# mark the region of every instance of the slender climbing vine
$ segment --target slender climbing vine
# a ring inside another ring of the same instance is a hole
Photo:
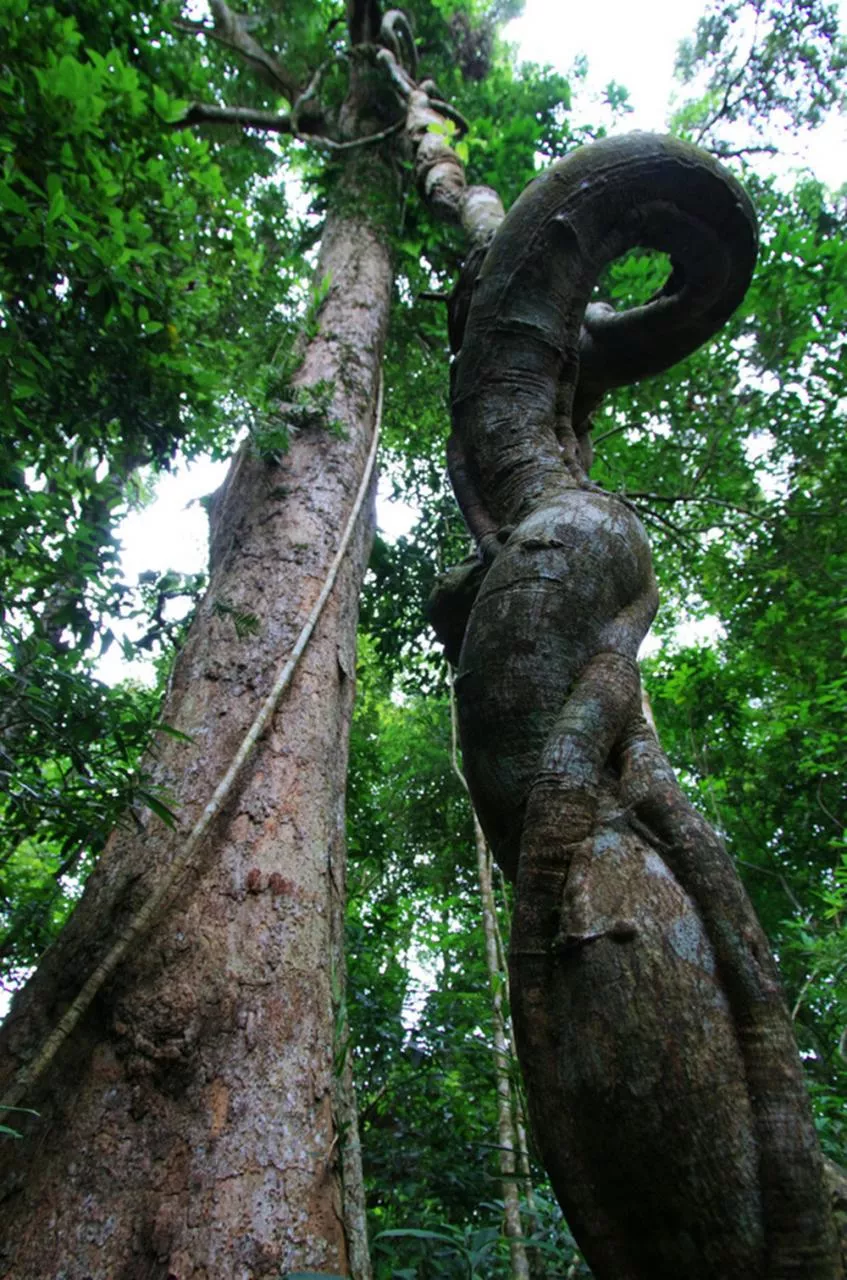
[[[341,539],[316,600],[289,655],[281,665],[272,686],[227,769],[159,884],[130,919],[108,952],[89,976],[79,993],[28,1063],[23,1066],[0,1102],[0,1110],[15,1107],[34,1083],[46,1070],[84,1015],[101,989],[118,968],[135,943],[165,909],[180,882],[196,866],[203,839],[225,804],[257,742],[266,729],[292,679],[333,588],[371,484],[380,434],[383,400],[383,384],[380,378],[373,435],[362,478]]]

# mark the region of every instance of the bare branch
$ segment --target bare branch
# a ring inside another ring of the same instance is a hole
[[[453,681],[453,672],[451,668],[449,684],[449,699],[451,722],[451,765],[454,772],[465,792],[469,795],[469,790],[462,766],[459,759],[458,721],[455,695]],[[471,802],[471,808],[475,823],[477,821],[475,812]]]
[[[596,437],[593,437],[591,442],[595,449],[601,444],[610,438],[623,432],[629,429],[633,425],[628,420],[609,429]]]
[[[808,912],[804,912],[802,905],[792,890],[788,882],[783,874],[736,856],[735,862],[740,865],[758,874],[770,877],[778,880],[782,888],[795,910],[799,918],[808,924],[810,917]],[[792,1017],[796,1017],[796,1010]]]
[[[201,103],[192,103],[185,115],[173,125],[177,128],[200,124],[214,123],[232,124],[283,133],[294,133],[292,118],[288,113],[279,114],[274,112],[244,107],[231,107]]]
[[[731,99],[732,91],[742,83],[744,75],[751,63],[755,53],[758,39],[760,11],[756,10],[754,29],[750,48],[745,60],[736,73],[727,83],[721,104],[701,126],[695,140],[698,145],[703,145],[705,137],[709,130],[723,118],[732,119],[731,111],[744,99],[743,91],[733,102]]]
[[[339,53],[321,63],[311,76],[307,85],[299,95],[293,105],[293,113],[297,130],[301,131],[301,120],[304,115],[308,115],[314,123],[323,119],[323,111],[320,105],[320,87],[324,76],[329,68],[347,57],[347,53]],[[317,132],[316,128],[302,128],[303,132]]]
[[[402,119],[380,131],[360,138],[341,142],[325,137],[317,135],[304,135],[303,140],[324,146],[335,151],[343,151],[383,141],[397,133],[402,129],[404,123]]]
[[[204,22],[187,19],[180,16],[171,19],[172,25],[179,30],[192,34],[203,34],[215,38],[214,28],[209,26]]]
[[[214,104],[193,103],[183,117],[172,125],[177,128],[200,124],[233,124],[246,128],[253,128],[289,134],[301,141],[336,151],[343,151],[379,142],[397,133],[405,123],[401,120],[383,130],[365,137],[342,142],[317,134],[302,132],[295,126],[295,119],[289,114],[244,107],[231,107]]]
[[[774,155],[778,153],[778,149],[775,145],[769,144],[742,146],[730,148],[717,142],[709,145],[711,152],[718,158],[723,160],[742,157],[754,154],[763,154]]]
[[[823,779],[819,779],[816,794],[817,803],[821,810],[834,826],[837,831],[843,831],[845,823],[834,815],[823,801],[822,795]]]
[[[641,514],[644,520],[655,524],[666,532],[670,531],[679,547],[697,547],[697,541],[695,537],[663,515],[650,509],[646,509]]]

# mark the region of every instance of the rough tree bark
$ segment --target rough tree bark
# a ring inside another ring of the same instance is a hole
[[[257,1277],[304,1269],[369,1276],[355,1122],[339,1018],[343,1000],[344,796],[348,727],[353,698],[357,601],[372,536],[372,500],[358,522],[345,564],[288,692],[170,906],[127,958],[25,1101],[40,1117],[22,1121],[26,1140],[5,1148],[3,1274],[38,1277]],[[2,1032],[0,1070],[6,1084],[37,1047],[139,906],[156,887],[235,753],[321,588],[356,493],[371,437],[393,275],[384,230],[363,214],[392,174],[378,158],[353,154],[324,234],[317,271],[331,286],[295,384],[334,383],[332,414],[344,427],[344,440],[319,426],[299,431],[278,466],[242,449],[212,507],[210,586],[174,672],[163,718],[192,740],[161,739],[153,765],[156,780],[169,788],[181,822],[174,833],[148,812],[139,831],[117,831],[68,926],[15,1004]],[[256,635],[238,636],[231,609],[257,618]]]
[[[290,114],[193,104],[182,123],[226,122],[315,136],[334,151],[344,168],[324,230],[316,278],[331,281],[317,336],[308,345],[293,390],[327,381],[335,388],[329,415],[342,427],[342,439],[320,426],[299,431],[278,466],[242,449],[211,509],[211,582],[173,676],[162,718],[191,739],[162,738],[149,772],[172,794],[180,829],[171,833],[147,812],[138,831],[115,833],[69,924],[15,1004],[0,1034],[0,1085],[4,1100],[37,1108],[2,1175],[4,1275],[88,1277],[258,1277],[302,1269],[369,1277],[358,1139],[343,1020],[344,786],[355,667],[356,604],[371,541],[372,511],[358,521],[343,570],[282,703],[253,750],[224,806],[172,886],[173,870],[193,847],[197,821],[241,747],[326,578],[362,474],[373,426],[392,279],[388,245],[399,193],[391,149],[396,138],[415,159],[420,191],[438,211],[466,226],[472,241],[503,214],[497,197],[485,188],[468,188],[451,148],[428,130],[451,109],[415,83],[413,42],[403,16],[364,0],[348,0],[350,43],[368,48],[350,61],[349,92],[326,137],[317,99],[321,71],[302,86],[250,36],[249,24],[220,0],[210,0],[214,23],[178,21],[238,51],[256,71],[294,102]],[[239,614],[256,618],[256,635],[239,635],[232,621]],[[138,926],[166,886],[166,900]]]
[[[487,969],[491,992],[493,1040],[497,1099],[499,1160],[503,1199],[505,1232],[510,1244],[511,1280],[530,1280],[530,1267],[520,1215],[519,1181],[524,1182],[517,1170],[518,1137],[516,1132],[511,1074],[514,1060],[506,1030],[506,1017],[503,997],[506,974],[500,963],[497,944],[491,856],[484,834],[474,813],[474,830]]]
[[[841,1268],[816,1140],[791,1027],[766,941],[720,840],[686,802],[641,711],[637,654],[658,600],[646,535],[630,504],[589,484],[589,416],[605,389],[663,369],[714,334],[742,299],[755,261],[755,217],[742,189],[706,155],[671,139],[634,135],[584,148],[532,183],[509,212],[484,255],[471,264],[454,303],[453,431],[447,457],[456,494],[481,555],[447,575],[434,602],[434,620],[454,665],[465,772],[483,828],[501,867],[517,884],[510,959],[512,1012],[536,1140],[567,1218],[598,1280],[791,1280],[836,1280]],[[602,265],[635,245],[664,250],[674,263],[669,282],[650,304],[619,316],[589,300]]]

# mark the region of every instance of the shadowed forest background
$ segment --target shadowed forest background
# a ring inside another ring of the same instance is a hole
[[[5,49],[0,51],[0,378],[4,423],[0,468],[0,949],[3,989],[16,990],[60,931],[115,826],[181,822],[176,800],[142,761],[161,725],[161,697],[207,576],[154,571],[125,580],[115,527],[182,458],[227,458],[245,437],[252,458],[275,467],[299,433],[346,437],[332,410],[333,384],[295,385],[332,282],[311,276],[325,213],[338,191],[341,159],[301,117],[298,137],[224,124],[179,128],[194,100],[273,111],[280,101],[222,41],[199,39],[177,5],[0,2]],[[632,500],[651,536],[662,602],[643,672],[659,734],[687,792],[726,840],[778,959],[824,1151],[844,1163],[847,1001],[847,863],[844,749],[847,598],[847,195],[781,163],[786,142],[842,111],[846,55],[834,7],[815,0],[714,2],[678,54],[677,108],[668,129],[716,153],[743,179],[761,219],[760,263],[746,301],[714,342],[666,374],[609,396],[594,421],[595,482]],[[589,1275],[532,1154],[509,1037],[504,959],[510,894],[479,841],[458,767],[446,665],[423,616],[437,572],[467,554],[467,536],[447,480],[443,450],[449,423],[446,297],[464,256],[463,240],[418,201],[409,165],[395,162],[390,223],[395,279],[385,363],[380,471],[416,521],[399,539],[376,535],[361,603],[347,798],[347,990],[334,994],[339,1031],[332,1052],[353,1057],[374,1275],[382,1277]],[[470,126],[453,140],[471,181],[493,185],[508,207],[536,171],[585,141],[628,128],[626,86],[609,85],[605,104],[583,102],[580,64],[567,76],[518,60],[500,28],[521,6],[421,0],[410,6],[421,64]],[[340,4],[280,7],[295,70],[323,66],[321,93],[336,106],[345,90]],[[667,274],[657,255],[636,251],[610,268],[600,293],[623,306],[648,299]],[[260,608],[218,595],[209,609],[236,644],[261,640]],[[104,683],[97,662],[121,643],[127,659],[149,656],[156,680]],[[504,1204],[517,1187],[528,1253],[521,1263],[503,1232]],[[271,32],[266,9],[256,3],[254,33]]]

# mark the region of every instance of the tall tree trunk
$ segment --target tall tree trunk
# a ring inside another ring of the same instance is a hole
[[[287,692],[175,894],[100,993],[23,1102],[40,1113],[17,1122],[25,1138],[5,1148],[2,1275],[220,1280],[312,1270],[365,1278],[369,1275],[354,1106],[350,1094],[343,1012],[344,785],[354,684],[357,601],[373,531],[371,500],[357,525],[339,577]],[[156,889],[238,749],[320,590],[352,507],[371,439],[392,279],[386,235],[371,211],[391,207],[388,168],[371,152],[352,155],[326,227],[316,274],[332,283],[295,384],[334,381],[332,415],[344,428],[343,438],[319,425],[300,430],[278,465],[242,449],[212,507],[210,586],[174,672],[163,718],[191,740],[162,736],[149,769],[168,788],[180,822],[174,832],[148,811],[137,828],[116,831],[71,920],[14,1006],[0,1037],[0,1080],[8,1083],[35,1052],[140,906]],[[249,634],[233,623],[239,613],[257,619]]]
[[[504,1020],[507,1043],[508,1060],[511,1065],[511,1107],[517,1175],[516,1186],[521,1188],[524,1201],[524,1215],[531,1225],[533,1235],[538,1231],[538,1208],[534,1187],[529,1152],[528,1125],[525,1100],[520,1083],[514,1077],[515,1070],[520,1068],[512,1018],[508,1016]],[[494,882],[495,874],[501,878],[501,889],[505,889],[505,879],[494,861],[486,841],[487,862],[491,894],[490,901],[497,971],[502,974],[508,990],[508,960],[500,926]],[[526,1252],[531,1280],[546,1280],[548,1268],[541,1250],[535,1244],[526,1244]],[[475,830],[481,831],[478,820],[474,814]],[[508,910],[508,905],[504,900],[504,907]]]
[[[510,1051],[503,1000],[503,989],[507,982],[506,970],[499,957],[496,928],[495,905],[492,882],[492,857],[479,822],[474,813],[474,831],[485,943],[486,964],[491,991],[491,1007],[494,1045],[498,1124],[499,1163],[504,1203],[505,1233],[509,1241],[510,1252],[511,1280],[530,1280],[530,1271],[521,1222],[516,1167],[516,1153],[518,1146],[513,1108],[511,1068],[517,1061]]]
[[[504,1207],[504,1232],[509,1242],[511,1280],[531,1280],[531,1270],[521,1220],[517,1168],[518,1158],[527,1199],[531,1200],[532,1192],[525,1132],[521,1132],[512,1080],[512,1071],[517,1065],[516,1048],[504,1007],[503,994],[508,985],[506,959],[499,933],[493,883],[491,852],[471,801],[463,771],[459,761],[455,696],[451,685],[450,696],[451,728],[451,765],[468,797],[472,815],[481,907],[486,966],[490,988],[498,1125],[498,1156]]]

